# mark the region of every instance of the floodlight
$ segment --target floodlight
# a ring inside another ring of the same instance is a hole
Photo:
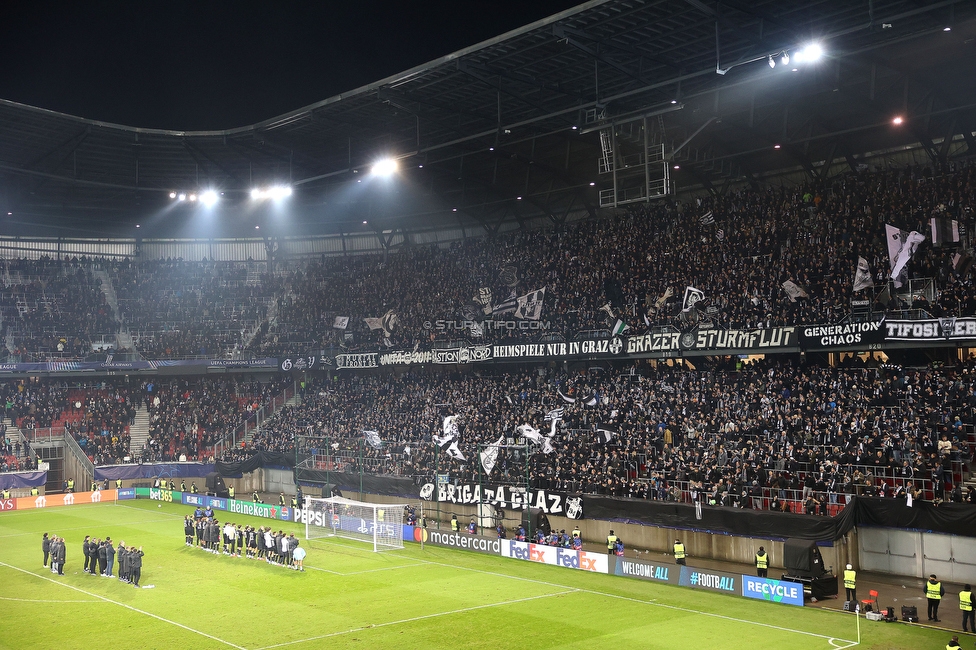
[[[823,49],[819,43],[809,43],[806,47],[795,53],[794,59],[798,62],[803,62],[812,63],[817,61],[823,56]]]
[[[177,197],[178,201],[185,201],[186,199],[187,198],[185,193],[180,193]]]
[[[250,193],[250,195],[253,200],[257,200],[261,198],[262,194],[261,190],[257,188],[253,188]]]
[[[776,64],[776,62],[770,54],[767,59],[768,60],[768,64],[770,68],[775,68]]]
[[[784,51],[782,54],[781,59],[781,63],[784,65],[788,65],[790,62],[790,57],[788,52]]]
[[[893,118],[892,123],[895,125],[901,125],[904,121],[903,117],[899,116],[895,116],[897,117]]]
[[[218,197],[217,193],[213,190],[207,190],[200,195],[200,200],[205,206],[210,207],[214,206],[218,201]]]
[[[281,199],[292,195],[292,188],[289,186],[274,186],[267,191],[267,196],[275,200]]]
[[[386,177],[391,175],[396,172],[398,165],[397,161],[392,158],[383,158],[374,163],[371,169],[371,171],[374,175]]]
[[[178,195],[174,192],[170,192],[169,194],[169,198],[171,199],[175,199],[177,196]]]
[[[195,202],[197,199],[197,195],[195,194],[190,194],[189,197],[188,197],[191,202]]]

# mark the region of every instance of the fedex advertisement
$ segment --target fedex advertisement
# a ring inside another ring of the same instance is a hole
[[[505,557],[600,573],[608,573],[608,556],[603,554],[549,546],[511,540],[501,540],[501,555]]]
[[[804,606],[803,584],[799,583],[782,581],[773,579],[742,575],[741,580],[742,595],[751,598],[799,606]]]

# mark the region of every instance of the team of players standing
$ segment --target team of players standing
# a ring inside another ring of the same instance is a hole
[[[281,530],[274,532],[271,526],[265,527],[242,526],[231,523],[221,524],[216,518],[212,509],[197,508],[192,516],[186,515],[184,521],[184,533],[186,545],[200,547],[212,553],[252,559],[264,559],[270,564],[285,566],[300,571],[304,571],[303,561],[306,553],[293,533],[287,534]]]
[[[113,577],[116,558],[118,559],[118,580],[138,588],[141,575],[143,552],[142,547],[136,548],[132,545],[126,547],[124,541],[120,541],[117,550],[109,536],[102,540],[85,535],[82,551],[85,559],[84,572],[90,575],[98,575],[104,577]],[[52,574],[63,575],[66,558],[66,544],[63,537],[50,536],[45,532],[42,537],[42,547],[45,568],[50,558]]]

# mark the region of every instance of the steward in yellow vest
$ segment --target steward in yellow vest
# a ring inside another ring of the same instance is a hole
[[[686,565],[686,555],[685,548],[683,544],[680,540],[676,539],[673,546],[673,550],[676,563],[680,565]]]
[[[853,569],[851,564],[847,564],[844,573],[844,584],[846,592],[846,600],[852,601],[856,604],[857,600],[856,591],[856,573]]]
[[[115,482],[116,489],[121,489],[123,484],[122,479],[117,479]]]
[[[940,622],[938,615],[938,611],[941,600],[945,592],[941,582],[937,580],[936,574],[931,574],[928,581],[925,584],[924,592],[928,605],[928,621]]]
[[[35,488],[31,488],[30,492],[30,496],[39,496],[39,492],[38,488],[34,487]]]
[[[762,545],[756,555],[755,559],[758,577],[767,577],[768,573],[769,558]]]
[[[616,543],[618,539],[613,530],[610,530],[607,539],[607,546],[609,555],[614,555],[615,551]]]
[[[973,608],[972,592],[970,584],[966,584],[963,589],[959,594],[959,607],[963,615],[962,625],[964,632],[976,632],[976,613]]]

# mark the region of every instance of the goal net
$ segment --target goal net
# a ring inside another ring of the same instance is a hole
[[[403,549],[403,516],[405,504],[376,504],[346,499],[341,497],[319,498],[307,497],[303,514],[306,527],[306,539],[310,540],[327,537],[337,537],[357,540],[372,543],[374,551]]]

